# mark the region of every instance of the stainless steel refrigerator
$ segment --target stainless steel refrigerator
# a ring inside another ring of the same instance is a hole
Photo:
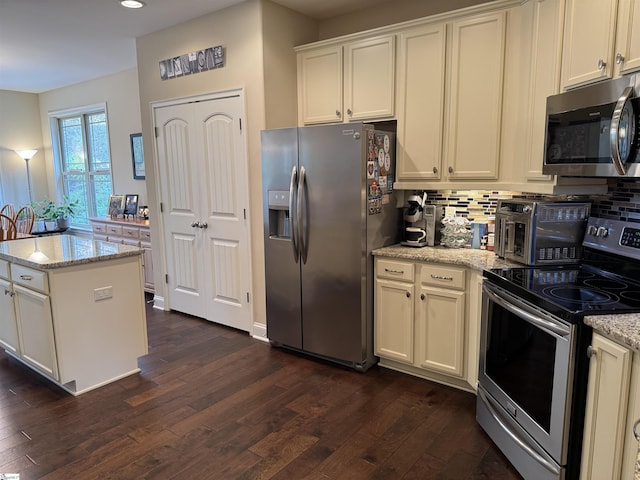
[[[395,134],[388,132],[378,131],[370,124],[350,123],[262,131],[262,152],[263,206],[266,283],[267,335],[272,345],[289,348],[340,363],[363,372],[377,362],[373,352],[373,249],[398,242],[400,230],[401,209],[393,189],[395,165]]]

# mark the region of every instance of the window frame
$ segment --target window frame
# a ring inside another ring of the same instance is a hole
[[[58,201],[62,200],[63,196],[67,194],[65,190],[64,171],[62,162],[63,158],[59,123],[61,119],[77,116],[84,116],[103,112],[106,118],[107,140],[109,151],[109,174],[113,193],[114,179],[112,149],[109,124],[109,116],[106,102],[105,102],[67,109],[64,109],[52,111],[48,114],[52,148],[55,185],[55,196]],[[95,196],[95,186],[92,178],[88,186],[91,190],[87,190],[87,203],[88,219],[96,214],[93,196]],[[70,226],[75,230],[86,231],[91,231],[91,225],[89,221],[87,224],[79,224],[72,221]],[[88,148],[86,134],[87,136],[86,126],[83,119],[83,130],[82,132],[85,149]],[[93,177],[99,171],[87,171],[82,173],[89,177]]]

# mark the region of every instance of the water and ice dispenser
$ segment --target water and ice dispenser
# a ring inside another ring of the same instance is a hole
[[[274,238],[290,238],[290,219],[289,202],[290,194],[288,190],[286,191],[268,191],[268,208],[269,220],[268,218],[269,237]]]

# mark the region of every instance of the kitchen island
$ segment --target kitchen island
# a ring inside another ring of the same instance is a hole
[[[8,354],[49,379],[73,395],[77,395],[138,372],[137,358],[148,353],[141,257],[143,250],[137,247],[65,235],[0,242],[0,318],[0,345]]]

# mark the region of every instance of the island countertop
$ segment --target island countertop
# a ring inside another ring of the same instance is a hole
[[[0,242],[0,258],[15,263],[39,269],[50,269],[101,261],[128,256],[141,255],[144,251],[139,247],[79,237],[71,235],[53,235],[55,236],[40,237]]]

